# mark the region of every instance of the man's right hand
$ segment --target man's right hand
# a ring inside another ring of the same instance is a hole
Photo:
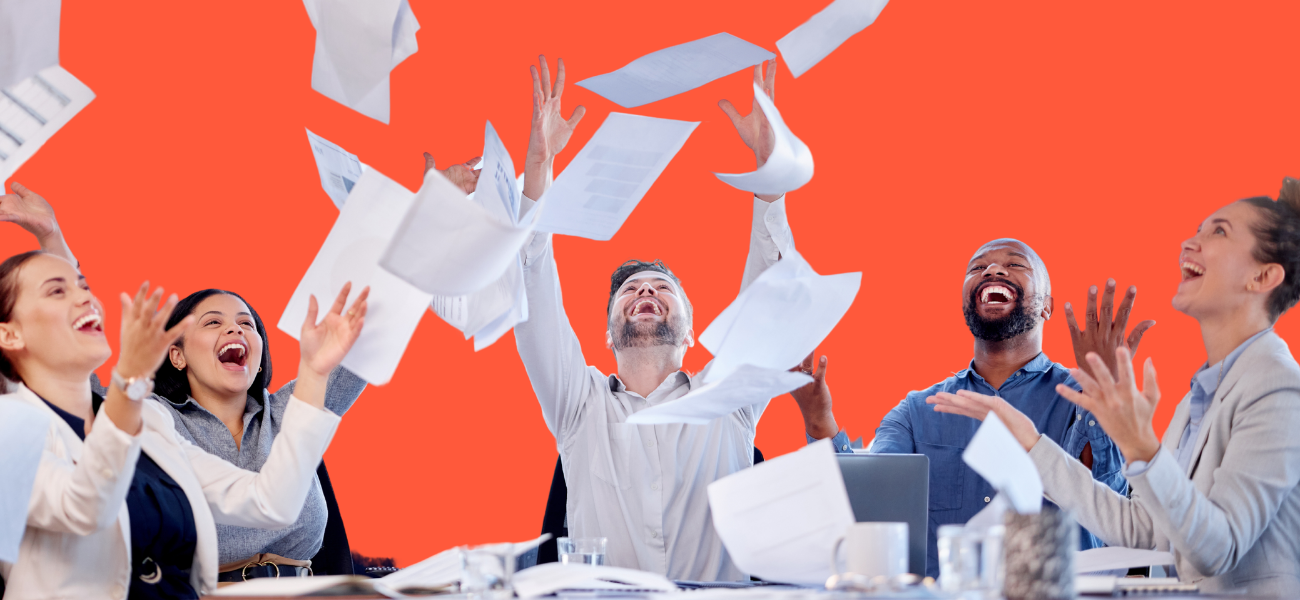
[[[565,80],[565,66],[562,58],[558,62],[558,69],[553,88],[546,56],[539,56],[540,72],[537,66],[530,66],[533,83],[533,116],[525,164],[525,183],[523,194],[532,200],[539,200],[548,183],[546,179],[554,158],[565,146],[585,113],[585,107],[579,106],[575,108],[569,119],[565,120],[561,114],[561,103]]]
[[[1136,286],[1130,286],[1116,314],[1113,310],[1113,302],[1116,289],[1116,281],[1110,278],[1106,284],[1099,313],[1097,303],[1097,286],[1090,287],[1087,301],[1086,320],[1082,329],[1077,323],[1070,303],[1065,304],[1066,316],[1078,368],[1092,376],[1097,377],[1086,357],[1091,351],[1102,358],[1111,374],[1119,371],[1116,362],[1116,348],[1125,347],[1131,356],[1136,355],[1138,345],[1148,329],[1157,323],[1153,320],[1145,320],[1136,325],[1126,338],[1125,329],[1137,294]]]
[[[813,378],[813,381],[791,392],[791,396],[795,399],[804,419],[806,434],[815,439],[823,439],[833,437],[839,432],[832,410],[832,399],[826,380],[828,360],[825,355],[820,358],[819,369],[814,361],[815,352],[807,356],[800,365],[791,370],[805,373]]]
[[[452,166],[444,170],[438,170],[441,174],[455,185],[464,193],[468,195],[474,192],[481,172],[473,168],[481,161],[481,157],[475,157],[463,163]],[[425,166],[424,172],[427,176],[428,171],[436,169],[434,158],[430,153],[424,152]]]

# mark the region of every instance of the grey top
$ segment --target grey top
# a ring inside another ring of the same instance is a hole
[[[244,414],[244,430],[241,443],[237,448],[230,431],[220,419],[189,397],[182,402],[174,402],[156,395],[151,396],[171,412],[179,434],[202,449],[239,467],[251,471],[260,471],[270,454],[274,438],[281,430],[286,407],[296,384],[294,379],[272,394],[268,390],[264,395],[268,403],[249,394]],[[269,530],[217,524],[219,565],[246,559],[258,553],[271,552],[294,560],[310,560],[321,548],[328,515],[324,496],[319,481],[313,476],[313,484],[297,521],[287,529]],[[325,397],[325,408],[341,416],[351,407],[367,385],[365,381],[343,367],[338,367],[329,375]],[[103,389],[95,379],[94,384],[99,391]]]

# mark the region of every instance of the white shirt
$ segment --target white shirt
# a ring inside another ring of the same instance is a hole
[[[654,572],[679,580],[741,580],[747,578],[730,559],[712,525],[706,490],[709,483],[751,466],[757,423],[770,398],[755,398],[755,403],[705,425],[631,425],[626,418],[640,410],[684,396],[695,383],[683,370],[673,373],[646,398],[627,390],[615,374],[607,376],[585,362],[580,345],[564,311],[559,280],[549,235],[538,234],[524,249],[525,277],[530,319],[514,328],[518,349],[540,403],[547,426],[556,438],[568,489],[567,522],[571,537],[608,537],[606,564]],[[770,204],[755,198],[750,247],[741,289],[778,260],[782,249],[793,248],[783,197]]]

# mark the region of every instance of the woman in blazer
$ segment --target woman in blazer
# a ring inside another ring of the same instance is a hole
[[[1113,546],[1173,551],[1177,577],[1210,592],[1245,588],[1253,595],[1300,598],[1300,383],[1300,368],[1284,341],[1271,330],[1277,319],[1300,299],[1300,182],[1287,178],[1276,202],[1266,197],[1249,198],[1227,205],[1206,218],[1195,235],[1182,244],[1179,262],[1183,277],[1173,301],[1174,308],[1198,320],[1208,358],[1193,380],[1191,390],[1178,405],[1162,441],[1155,435],[1151,419],[1160,396],[1152,360],[1145,361],[1142,390],[1137,386],[1128,350],[1120,346],[1114,372],[1094,353],[1088,353],[1089,372],[1072,371],[1084,390],[1080,393],[1060,385],[1057,391],[1093,414],[1127,458],[1126,475],[1133,491],[1131,500],[1093,482],[1087,471],[1047,438],[1038,435],[1030,421],[998,398],[963,393],[934,398],[935,410],[982,418],[992,410],[1028,451],[1042,477],[1046,496],[1076,514],[1081,524]]]
[[[166,329],[165,324],[177,301],[174,295],[159,311],[163,291],[147,294],[147,284],[132,298],[122,294],[123,310],[121,352],[103,405],[90,388],[90,374],[112,355],[102,328],[102,308],[73,263],[40,250],[15,256],[0,264],[0,373],[17,382],[17,391],[0,397],[0,401],[22,402],[49,413],[51,424],[29,508],[28,523],[17,562],[0,566],[7,583],[6,598],[110,598],[193,597],[216,590],[217,556],[215,522],[267,528],[285,527],[295,521],[339,418],[324,408],[325,379],[354,343],[364,322],[365,303],[357,303],[344,315],[336,308],[317,326],[314,300],[299,342],[305,361],[323,369],[300,374],[281,440],[260,473],[241,470],[185,441],[177,434],[171,415],[157,403],[146,400],[152,374],[191,319]]]

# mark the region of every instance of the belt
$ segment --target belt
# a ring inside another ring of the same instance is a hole
[[[270,553],[266,553],[257,555],[246,561],[221,565],[218,577],[218,582],[239,582],[261,577],[307,577],[313,575],[310,565],[310,561],[300,561],[286,558]]]

